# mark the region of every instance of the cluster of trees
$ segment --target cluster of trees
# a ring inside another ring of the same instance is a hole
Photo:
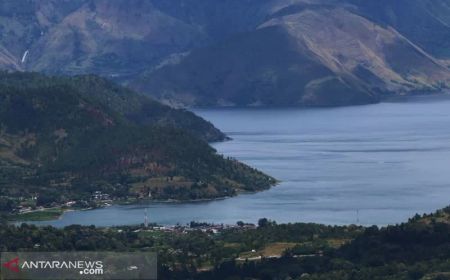
[[[283,257],[278,259],[264,259],[260,262],[240,264],[233,260],[221,264],[212,271],[197,275],[197,279],[229,279],[233,277],[241,278],[272,279],[301,279],[314,280],[343,279],[347,280],[354,279],[362,280],[369,279],[409,279],[413,280],[424,279],[431,279],[438,280],[449,279],[450,267],[450,206],[431,215],[418,216],[403,224],[381,228],[375,226],[367,228],[355,235],[352,241],[338,248],[322,248],[323,254],[304,258],[296,258],[295,255],[310,254],[318,249],[301,246],[286,251]],[[271,228],[286,228],[278,233],[296,229],[303,228],[301,236],[305,234],[305,229],[312,229],[297,224],[273,226]],[[273,233],[266,228],[257,230],[264,238],[274,237]],[[350,230],[345,236],[341,231],[334,231],[333,235],[327,232],[327,236],[342,237],[349,237]],[[284,240],[294,240],[285,235]],[[290,236],[295,236],[296,231],[292,231]],[[247,238],[256,234],[252,233]]]
[[[140,227],[97,228],[93,226],[71,226],[61,229],[23,224],[19,226],[8,225],[4,223],[0,228],[0,251],[131,251],[154,251],[158,252],[161,279],[165,279],[203,277],[197,270],[206,267],[213,269],[217,273],[225,267],[229,266],[228,262],[238,257],[241,253],[256,249],[261,249],[273,242],[287,242],[291,241],[300,242],[309,240],[330,238],[338,233],[347,237],[356,235],[359,229],[353,228],[324,226],[309,224],[277,225],[273,223],[262,228],[250,229],[239,227],[225,230],[219,234],[213,234],[195,230],[185,233],[177,231],[170,232],[154,231],[139,231]],[[191,222],[193,226],[207,226],[203,223]]]
[[[93,226],[71,226],[61,229],[28,225],[14,226],[3,223],[0,227],[0,251],[99,251],[103,250],[122,251],[157,251],[159,258],[159,279],[308,279],[312,280],[337,279],[447,279],[450,268],[450,207],[433,215],[410,221],[404,224],[384,228],[351,226],[328,226],[312,224],[278,224],[261,220],[262,226],[255,229],[248,229],[243,226],[225,230],[218,235],[195,230],[184,233],[177,231],[169,232],[140,230],[140,227],[97,228]],[[237,258],[243,253],[253,250],[260,250],[277,242],[292,242],[298,245],[287,250],[278,258],[263,258],[258,261],[238,261]],[[344,246],[331,246],[327,240],[350,240]],[[192,222],[193,226],[205,226],[205,224]]]
[[[17,205],[16,201],[12,199],[5,197],[0,197],[0,212],[9,212],[13,210]]]

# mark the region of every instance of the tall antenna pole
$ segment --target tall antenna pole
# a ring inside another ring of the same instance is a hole
[[[359,224],[359,209],[356,210],[357,218],[357,224]]]
[[[144,227],[147,228],[148,226],[148,208],[145,208],[145,212],[144,223]]]

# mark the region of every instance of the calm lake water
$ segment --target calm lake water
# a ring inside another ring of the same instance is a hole
[[[89,211],[67,212],[60,220],[40,223],[58,226],[77,224],[105,226],[143,223],[145,207],[149,209],[149,221],[169,225],[193,221],[233,224],[237,221],[255,222],[263,216],[280,222],[310,222],[330,224],[342,224],[385,225],[405,221],[416,213],[432,212],[450,204],[450,99],[436,98],[416,98],[408,102],[328,109],[229,109],[201,110],[196,112],[232,137],[233,141],[215,144],[215,148],[224,155],[234,157],[267,173],[282,181],[278,186],[264,192],[215,201],[192,203],[152,203],[128,206],[117,206]]]

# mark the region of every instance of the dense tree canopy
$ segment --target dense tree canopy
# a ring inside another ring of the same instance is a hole
[[[0,194],[6,198],[24,198],[37,196],[37,205],[48,205],[53,202],[59,203],[73,199],[87,200],[94,191],[102,191],[116,198],[131,196],[142,196],[160,199],[175,199],[186,200],[230,196],[242,191],[254,191],[268,188],[275,183],[273,179],[243,164],[231,159],[225,159],[204,141],[222,139],[223,135],[205,121],[188,112],[172,109],[105,80],[94,76],[66,77],[47,77],[39,74],[21,73],[0,73]]]

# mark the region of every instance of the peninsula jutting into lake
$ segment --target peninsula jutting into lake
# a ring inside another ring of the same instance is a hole
[[[232,224],[239,220],[255,223],[263,216],[280,222],[313,222],[335,225],[357,224],[364,225],[384,225],[400,223],[408,219],[412,213],[429,213],[446,206],[449,194],[448,181],[445,162],[450,155],[450,116],[447,109],[450,104],[450,96],[432,96],[428,97],[418,97],[400,102],[387,102],[374,105],[328,109],[241,109],[201,110],[195,111],[226,133],[233,140],[212,144],[221,154],[235,158],[280,180],[277,186],[263,192],[252,194],[243,194],[223,200],[203,201],[183,203],[175,202],[168,203],[145,201],[132,205],[117,205],[90,211],[67,212],[60,219],[36,223],[41,225],[66,226],[72,224],[106,226],[143,223],[145,209],[149,208],[149,221],[165,225],[187,224],[191,221]]]

